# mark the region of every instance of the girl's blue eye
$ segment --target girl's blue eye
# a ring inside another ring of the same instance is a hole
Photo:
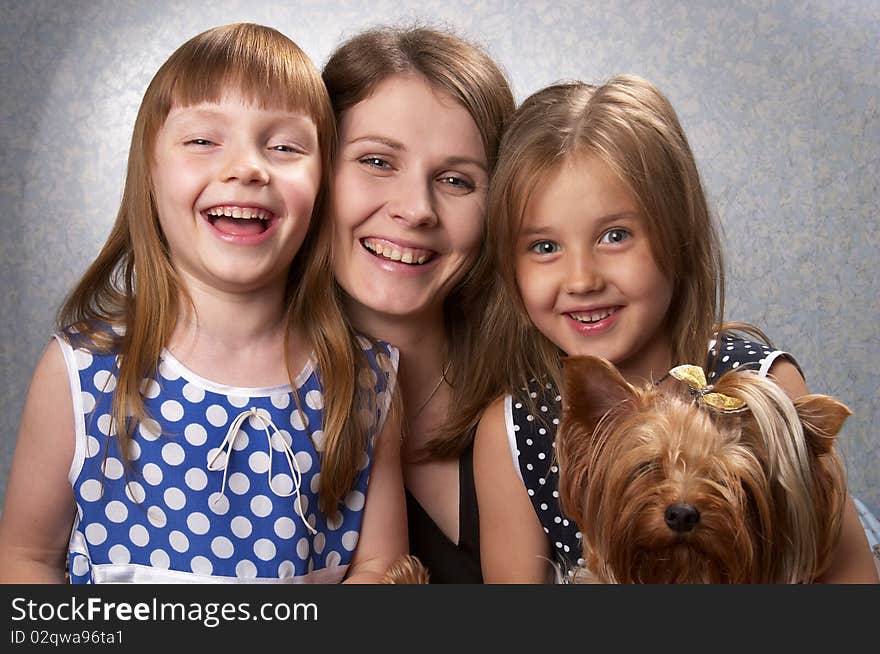
[[[600,238],[600,243],[613,244],[617,244],[622,242],[631,237],[630,231],[620,228],[614,228],[604,232]]]
[[[559,245],[551,241],[540,241],[530,245],[530,250],[536,254],[545,255],[556,253],[559,249]]]
[[[292,153],[296,153],[300,151],[299,149],[291,145],[281,144],[270,147],[270,150],[281,152]]]
[[[192,139],[186,142],[186,144],[190,144],[194,145],[203,146],[214,145],[211,141],[201,138],[195,138],[197,139]]]

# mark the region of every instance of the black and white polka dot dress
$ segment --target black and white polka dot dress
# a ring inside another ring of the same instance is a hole
[[[528,389],[523,389],[514,396],[508,395],[505,400],[505,417],[507,433],[514,465],[527,490],[531,502],[547,537],[556,562],[562,570],[569,570],[583,562],[581,558],[581,537],[574,520],[563,514],[560,507],[558,489],[559,477],[554,455],[555,437],[562,409],[560,394],[553,384],[533,381]],[[725,334],[719,342],[714,341],[710,344],[709,361],[715,360],[715,364],[708,374],[710,383],[728,371],[743,366],[758,370],[763,377],[779,357],[785,357],[797,365],[789,353],[770,348],[764,344]],[[535,407],[534,413],[529,409]]]

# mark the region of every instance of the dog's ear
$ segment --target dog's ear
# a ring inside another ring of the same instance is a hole
[[[794,404],[801,422],[810,447],[818,455],[825,454],[832,450],[835,439],[847,417],[853,412],[845,405],[830,396],[815,394],[808,394],[795,400]]]
[[[563,359],[562,415],[555,442],[559,466],[559,488],[560,500],[564,513],[572,518],[583,528],[585,495],[594,445],[595,430],[598,422],[612,408],[635,395],[635,391],[623,378],[614,366],[605,359],[591,356],[574,356]]]
[[[595,424],[609,410],[622,402],[635,396],[635,391],[625,380],[613,364],[604,358],[592,356],[574,356],[563,359],[563,411],[569,418],[585,424],[590,423]]]

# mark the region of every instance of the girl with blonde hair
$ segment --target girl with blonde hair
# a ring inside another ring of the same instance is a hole
[[[560,511],[554,440],[561,410],[561,361],[564,356],[591,355],[608,358],[632,385],[655,382],[662,388],[671,383],[666,372],[679,363],[705,364],[709,381],[738,366],[749,366],[771,376],[794,398],[808,391],[793,357],[772,347],[760,331],[747,325],[722,325],[724,286],[721,246],[691,149],[671,104],[655,86],[639,77],[620,75],[597,87],[579,82],[553,85],[533,94],[518,108],[504,137],[490,195],[487,224],[488,245],[497,274],[484,326],[484,357],[476,374],[500,384],[504,393],[489,406],[479,424],[474,452],[474,467],[481,519],[482,564],[486,582],[540,582],[550,580],[555,570],[571,570],[580,563],[581,544],[575,521]],[[824,581],[873,581],[877,577],[852,500],[848,498],[841,542]]]
[[[395,376],[397,350],[348,331],[332,295],[315,288],[316,237],[335,139],[334,117],[320,75],[298,45],[274,29],[254,24],[233,24],[205,31],[180,46],[160,68],[147,89],[135,123],[122,202],[110,236],[59,312],[58,331],[36,368],[24,411],[0,528],[0,577],[5,581],[63,581],[67,568],[71,582],[298,582],[379,581],[390,564],[406,550],[398,425],[388,414]]]
[[[482,406],[473,406],[469,416],[459,411],[480,383],[471,372],[481,354],[476,346],[486,280],[474,274],[475,264],[486,255],[482,245],[486,196],[503,127],[514,108],[513,96],[503,72],[481,48],[449,32],[421,27],[373,29],[357,35],[337,47],[322,71],[338,121],[339,137],[331,202],[332,223],[324,237],[333,241],[333,261],[327,265],[326,277],[335,276],[335,288],[354,328],[395,345],[401,352],[400,388],[405,419],[404,465],[410,549],[429,569],[431,582],[479,583],[481,579],[476,506],[472,468],[472,432]]]

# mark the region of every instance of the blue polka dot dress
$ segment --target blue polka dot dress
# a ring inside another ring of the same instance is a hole
[[[143,582],[160,583],[213,582],[338,583],[344,578],[359,539],[375,437],[381,430],[390,402],[398,352],[392,347],[359,339],[369,363],[358,375],[359,385],[376,393],[370,421],[374,428],[351,491],[340,501],[338,513],[330,519],[318,509],[324,395],[320,381],[311,361],[295,379],[301,407],[296,406],[290,385],[267,388],[235,388],[215,383],[192,372],[165,350],[155,376],[142,382],[148,418],[135,429],[132,446],[133,465],[126,470],[109,417],[116,380],[116,356],[91,353],[57,334],[69,373],[76,423],[76,448],[69,475],[76,501],[76,513],[69,546],[69,568],[71,583]]]

